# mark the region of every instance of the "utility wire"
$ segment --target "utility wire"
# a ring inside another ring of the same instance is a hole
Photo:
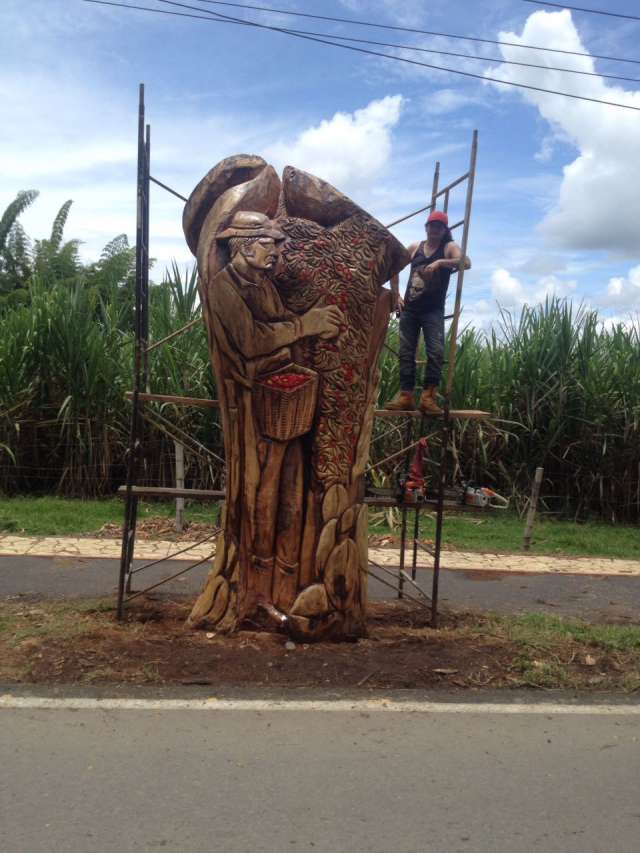
[[[225,6],[248,10],[268,12],[297,17],[301,17],[334,22],[352,24],[390,30],[408,32],[423,35],[439,36],[454,39],[508,46],[587,57],[598,59],[640,64],[640,60],[593,54],[575,51],[516,43],[470,36],[431,31],[396,25],[388,25],[367,21],[337,17],[325,16],[248,4],[244,3],[230,2],[226,0],[202,0],[200,1],[212,5]]]
[[[477,56],[472,54],[425,48],[406,44],[390,43],[326,33],[320,33],[311,31],[292,29],[291,33],[324,37],[346,41],[418,52],[463,58],[475,61],[488,62],[574,74],[585,76],[590,76],[627,82],[640,83],[640,78],[633,78],[617,75],[611,75],[597,72],[593,72],[512,60],[508,60],[498,57]]]
[[[526,84],[509,81],[423,62],[335,42],[326,39],[304,35],[288,29],[238,19],[215,12],[210,12],[215,18],[205,17],[204,20],[229,22],[237,24],[281,33],[305,40],[328,45],[368,55],[377,56],[412,65],[451,73],[466,77],[494,83],[548,94],[552,94],[578,100],[621,108],[640,112],[640,107],[627,104],[623,104]],[[113,0],[84,0],[84,2],[186,17],[197,17],[190,14],[179,13],[170,11],[120,3]],[[196,7],[170,0],[159,0],[171,5],[205,12],[201,7]]]
[[[504,64],[589,76],[634,83],[640,83],[640,78],[633,78],[572,69],[504,59],[496,57],[484,57],[465,53],[425,48],[411,45],[385,42],[314,31],[286,28],[287,32],[297,35],[304,35],[370,45],[400,49],[423,53],[449,56],[483,62],[493,62]],[[157,0],[168,5],[183,5],[179,3],[174,3],[169,0]],[[250,26],[251,22],[241,19],[233,18],[234,23],[242,20]],[[219,15],[221,13],[211,12],[207,14]],[[188,6],[188,8],[196,9],[201,7]],[[208,0],[200,0],[200,2],[208,2]]]
[[[323,38],[335,39],[369,45],[393,48],[431,54],[450,56],[484,62],[494,62],[498,63],[587,76],[600,77],[608,79],[632,83],[640,83],[640,78],[634,78],[617,75],[603,74],[575,69],[563,68],[519,61],[502,59],[497,57],[482,57],[470,54],[443,50],[431,49],[405,44],[391,43],[345,36],[328,33],[286,28],[286,32],[297,35],[305,35]],[[209,21],[209,15],[216,15],[210,20],[218,20],[219,13],[192,6],[185,6],[185,8],[196,9],[206,12],[206,16],[195,16]],[[184,4],[170,2],[170,0],[156,0],[160,2],[181,6]],[[249,26],[252,22],[234,18],[231,20],[238,23],[242,20]],[[200,0],[200,2],[207,2],[207,0]]]
[[[596,9],[580,7],[564,4],[552,2],[544,2],[544,0],[523,0],[526,2],[537,5],[554,7],[564,9],[613,17],[621,18],[629,20],[640,21],[640,16],[619,13]]]

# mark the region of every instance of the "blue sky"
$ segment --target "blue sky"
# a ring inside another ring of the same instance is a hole
[[[22,220],[31,237],[46,237],[55,212],[68,197],[74,199],[66,236],[81,238],[85,257],[95,258],[104,244],[118,233],[134,234],[137,83],[146,82],[147,117],[152,127],[152,174],[187,195],[215,162],[234,153],[259,153],[280,169],[287,162],[325,177],[386,223],[427,202],[436,158],[447,181],[466,171],[472,130],[479,129],[480,149],[469,253],[475,263],[465,282],[465,319],[487,327],[497,315],[497,302],[511,311],[553,292],[597,308],[610,321],[640,312],[640,207],[639,178],[640,117],[638,113],[505,87],[238,26],[98,6],[76,0],[3,0],[0,16],[1,90],[4,116],[0,145],[3,167],[0,202],[3,209],[20,189],[38,188],[42,195]],[[254,0],[261,5],[621,57],[635,56],[640,23],[575,12],[545,10],[520,0],[450,0],[449,4],[413,0]],[[220,7],[220,11],[278,25],[493,57],[489,63],[387,49],[391,53],[505,79],[640,106],[640,83],[603,79],[601,73],[640,78],[640,65],[598,60],[287,17]],[[156,277],[171,257],[185,263],[191,259],[181,233],[181,203],[158,189],[152,195],[151,250],[157,260]],[[422,217],[395,229],[406,244],[422,237]],[[588,3],[633,15],[639,8],[633,0]],[[548,66],[542,70],[505,65],[504,59],[522,59]],[[550,65],[596,72],[591,78],[549,70]],[[463,195],[452,198],[452,216],[462,212]],[[141,5],[171,9],[157,0],[136,0]],[[215,10],[200,0],[183,0],[192,5]]]

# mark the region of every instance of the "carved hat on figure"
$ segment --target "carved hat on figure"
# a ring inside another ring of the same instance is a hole
[[[264,214],[253,211],[240,211],[235,213],[225,228],[216,235],[216,240],[220,241],[232,238],[252,238],[268,237],[280,242],[285,239],[285,234]]]

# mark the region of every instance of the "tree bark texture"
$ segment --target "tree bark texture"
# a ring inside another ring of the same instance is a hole
[[[367,509],[362,500],[379,378],[378,361],[390,314],[390,293],[381,286],[409,262],[407,251],[380,223],[324,181],[288,166],[282,178],[261,158],[239,154],[218,164],[196,187],[184,210],[184,229],[190,248],[197,255],[204,317],[220,403],[227,464],[225,515],[214,566],[190,616],[190,623],[234,631],[247,619],[272,621],[298,639],[347,638],[364,634],[367,581]],[[278,260],[262,275],[240,264],[224,234],[236,235],[246,216],[268,218],[261,232],[265,245],[276,234]],[[290,391],[277,385],[296,373],[300,384]],[[331,306],[338,308],[339,324],[327,331]],[[319,333],[316,321],[319,307],[325,324]]]

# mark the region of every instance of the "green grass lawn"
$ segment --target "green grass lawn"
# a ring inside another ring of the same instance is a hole
[[[124,501],[118,498],[95,500],[82,500],[51,497],[15,497],[11,498],[0,498],[0,533],[11,533],[26,535],[72,535],[98,532],[105,523],[121,524],[123,519]],[[166,517],[175,517],[175,503],[167,501],[139,502],[139,518]],[[212,522],[216,517],[216,503],[205,504],[188,501],[185,510],[185,520],[192,522]]]
[[[640,529],[636,526],[610,525],[599,522],[579,523],[538,518],[534,528],[532,544],[530,553],[575,556],[598,556],[640,560]],[[471,514],[445,514],[443,533],[445,545],[451,545],[460,550],[501,552],[510,551],[521,552],[525,521],[514,514],[495,512],[489,515]],[[420,532],[421,538],[435,539],[435,514],[424,512],[421,517]],[[389,530],[386,526],[372,527],[372,532],[384,533]],[[413,514],[409,515],[409,537],[413,531]]]
[[[531,550],[536,553],[545,554],[583,555],[640,559],[640,529],[634,526],[612,525],[599,522],[579,523],[540,518],[534,528]],[[473,523],[469,516],[449,516],[446,521],[445,537],[461,548],[465,547],[471,550],[521,550],[524,531],[524,520],[515,515],[494,515],[483,520],[481,524]],[[435,536],[435,520],[425,519],[425,536],[430,529]]]
[[[123,501],[117,498],[98,500],[76,500],[51,497],[0,498],[0,532],[28,535],[68,535],[97,532],[105,523],[122,523]],[[640,559],[640,530],[637,526],[609,525],[597,522],[585,523],[539,519],[535,526],[531,553],[577,556],[596,556]],[[444,542],[459,549],[483,551],[521,551],[524,521],[513,514],[495,512],[490,515],[449,513],[445,518]],[[193,522],[212,522],[217,516],[216,503],[200,503],[188,501],[185,511],[186,520]],[[168,501],[139,503],[141,518],[173,517],[176,505]],[[423,512],[421,519],[421,538],[433,539],[435,535],[435,514]],[[373,525],[370,532],[381,534],[389,533],[387,525]],[[410,533],[414,521],[410,514]]]

